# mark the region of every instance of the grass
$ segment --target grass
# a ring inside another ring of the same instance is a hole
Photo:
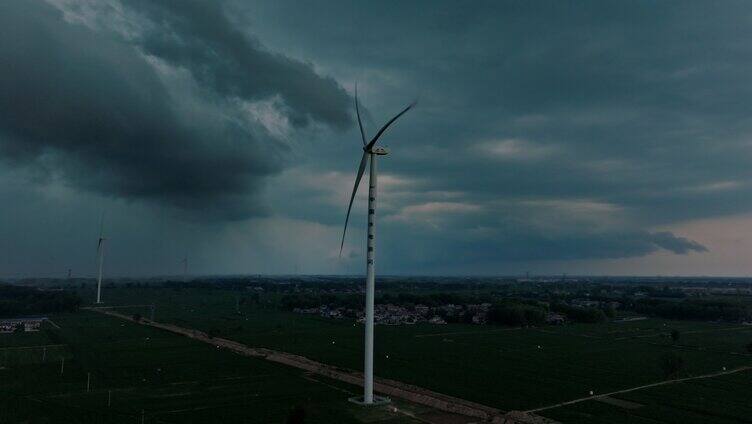
[[[209,423],[213,422],[284,423],[295,406],[304,408],[307,423],[362,423],[364,416],[375,423],[409,423],[414,421],[384,410],[366,411],[346,401],[359,390],[355,387],[308,377],[300,371],[261,360],[243,357],[179,336],[90,312],[82,312],[54,317],[60,329],[47,328],[40,333],[12,335],[2,341],[7,345],[47,344],[53,341],[66,345],[60,356],[49,355],[44,361],[20,360],[0,371],[0,422],[57,423],[138,423],[143,413],[145,423]],[[61,364],[64,356],[66,361],[61,375]]]
[[[632,322],[518,329],[488,326],[456,325],[435,326],[426,324],[407,326],[376,326],[375,375],[416,384],[444,393],[507,410],[531,409],[585,396],[591,391],[603,393],[660,381],[663,377],[659,364],[660,357],[668,352],[675,352],[683,358],[686,365],[680,376],[705,374],[752,363],[752,357],[744,352],[744,347],[752,338],[752,327],[699,322],[682,322],[650,319]],[[220,335],[252,346],[272,348],[299,354],[327,363],[355,369],[362,369],[362,327],[347,320],[332,320],[280,311],[270,306],[243,306],[241,316],[235,312],[237,292],[206,289],[113,288],[107,290],[107,299],[119,304],[157,303],[156,319],[206,331],[218,331]],[[683,334],[677,343],[672,342],[667,333],[676,328]],[[138,313],[147,316],[148,312],[142,308]]]
[[[35,364],[39,364],[47,362],[59,362],[64,357],[70,357],[65,347],[61,345],[54,340],[51,340],[46,332],[38,331],[40,332],[0,333],[0,368],[8,368],[20,365]]]
[[[752,405],[749,401],[752,397],[752,386],[750,382],[752,370],[739,373],[706,379],[690,381],[636,391],[618,395],[618,399],[622,399],[639,404],[635,409],[622,408],[597,401],[590,401],[545,411],[543,415],[564,422],[591,423],[643,423],[698,424],[711,423],[724,424],[752,422]]]

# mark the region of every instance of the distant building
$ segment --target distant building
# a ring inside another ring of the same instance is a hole
[[[611,308],[613,309],[617,309],[621,308],[621,303],[617,301],[611,301],[606,303],[606,306]]]
[[[592,300],[575,299],[571,302],[572,306],[590,308],[599,307],[601,302]]]
[[[486,324],[487,322],[487,312],[483,311],[479,311],[474,315],[472,317],[472,323],[475,324]]]
[[[566,317],[560,314],[556,313],[548,313],[546,320],[547,324],[556,325],[560,325],[565,323],[566,321]]]
[[[446,321],[440,317],[438,316],[433,316],[428,322],[431,324],[446,324]]]
[[[47,320],[47,317],[18,317],[20,318],[4,319],[0,319],[0,333],[13,333],[19,326],[22,327],[25,332],[39,331],[43,321]]]

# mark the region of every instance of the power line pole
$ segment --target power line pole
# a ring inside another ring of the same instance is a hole
[[[61,362],[60,375],[62,376],[64,371],[64,367],[65,357],[62,357]]]

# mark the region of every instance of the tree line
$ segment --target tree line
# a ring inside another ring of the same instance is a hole
[[[636,312],[668,319],[687,320],[718,320],[734,322],[752,321],[752,307],[748,304],[731,300],[719,299],[687,299],[680,301],[675,301],[660,299],[638,299],[627,306]]]

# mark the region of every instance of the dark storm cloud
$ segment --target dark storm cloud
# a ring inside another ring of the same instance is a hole
[[[658,232],[650,234],[652,241],[655,245],[678,254],[685,254],[691,251],[704,252],[708,249],[698,243],[685,238],[676,236],[670,232]]]
[[[190,66],[199,83],[211,84],[220,95],[203,94],[200,87],[172,89],[167,81],[172,75],[160,75],[135,45],[63,20],[62,13],[43,2],[0,2],[0,120],[0,149],[4,163],[30,168],[49,180],[63,179],[64,184],[114,197],[160,202],[209,219],[236,219],[265,212],[255,195],[263,178],[281,169],[285,148],[273,141],[260,125],[254,126],[225,95],[237,94],[251,100],[263,100],[280,93],[293,120],[301,124],[315,121],[340,127],[347,124],[347,111],[341,106],[346,96],[332,80],[319,77],[306,65],[275,54],[261,52],[257,44],[243,43],[242,37],[227,28],[219,30],[226,23],[219,8],[205,7],[201,14],[180,17],[180,22],[192,37],[181,39],[169,55],[163,42],[160,51],[166,60]],[[215,69],[203,62],[227,64]],[[310,96],[316,96],[324,106],[315,105]],[[159,15],[160,22],[167,22],[168,15]],[[255,52],[255,60],[241,58]],[[191,42],[202,45],[192,49]],[[239,85],[241,77],[247,85]]]
[[[704,2],[474,2],[471,7],[459,7],[453,2],[365,4],[340,1],[324,11],[312,5],[283,1],[250,5],[236,2],[236,10],[246,10],[267,42],[295,46],[298,53],[311,56],[363,84],[364,102],[380,115],[399,107],[400,102],[417,92],[421,97],[420,107],[389,135],[392,152],[380,169],[425,183],[408,196],[390,201],[397,207],[429,201],[420,195],[427,191],[460,193],[454,201],[477,204],[515,222],[487,220],[482,224],[499,233],[483,250],[465,242],[462,233],[449,230],[478,225],[478,216],[458,217],[449,228],[418,231],[413,224],[391,234],[409,242],[410,251],[442,251],[448,257],[471,257],[489,252],[488,261],[641,256],[661,248],[679,254],[704,251],[702,244],[665,231],[665,227],[677,228],[683,221],[752,212],[752,120],[748,114],[752,98],[752,55],[752,7],[746,2],[725,2],[722,7]],[[614,224],[598,232],[563,222],[553,232],[529,211],[522,213],[498,206],[499,201],[523,203],[535,198],[595,202],[613,205]],[[386,261],[409,266],[408,256],[385,249]],[[316,197],[310,208],[293,213],[318,217]],[[350,163],[339,158],[326,165],[352,173],[340,163]],[[389,238],[390,226],[379,227]],[[383,214],[399,212],[381,209]]]
[[[391,232],[379,245],[390,255],[383,262],[394,272],[407,272],[411,269],[430,273],[434,266],[444,271],[461,269],[470,272],[476,266],[495,264],[497,267],[517,262],[536,261],[559,261],[578,260],[583,258],[594,259],[614,259],[647,255],[663,249],[676,254],[685,254],[692,251],[703,252],[705,248],[692,241],[676,236],[668,232],[653,233],[641,231],[613,232],[598,234],[578,233],[565,234],[554,237],[538,231],[517,231],[508,229],[490,234],[485,237],[469,237],[458,232],[421,235],[433,239],[431,244],[420,243],[414,238],[403,237],[404,232],[395,234]],[[448,250],[445,246],[453,247]]]
[[[403,272],[410,267],[420,267],[429,271],[433,265],[449,269],[470,269],[475,266],[493,264],[500,265],[526,261],[578,260],[583,258],[594,259],[613,259],[647,255],[662,250],[678,254],[707,251],[703,245],[666,231],[646,231],[637,227],[628,227],[618,222],[614,225],[601,223],[600,218],[585,210],[566,216],[560,210],[541,204],[529,208],[502,207],[444,215],[438,214],[394,219],[395,214],[387,216],[380,228],[383,235],[380,244],[389,256],[387,260],[391,268]]]
[[[328,123],[343,128],[350,124],[350,116],[347,109],[350,105],[349,96],[332,78],[324,78],[314,73],[311,65],[263,49],[258,42],[247,37],[232,25],[225,15],[222,2],[195,0],[180,1],[162,0],[129,0],[124,3],[142,13],[156,25],[140,37],[140,42],[145,51],[176,65],[189,69],[196,79],[226,96],[237,96],[247,100],[261,100],[277,94],[281,96],[288,108],[287,112],[294,125],[303,126],[314,120]]]
[[[380,139],[393,152],[380,162],[379,265],[384,272],[518,272],[526,261],[580,261],[636,257],[660,251],[700,256],[714,240],[691,240],[686,221],[752,212],[752,42],[752,6],[747,2],[560,1],[380,2],[333,0],[322,3],[291,1],[48,0],[83,17],[71,25],[42,2],[0,1],[0,147],[5,161],[36,170],[35,178],[59,179],[75,188],[127,199],[154,200],[211,217],[239,218],[269,211],[267,224],[292,221],[315,229],[307,239],[282,230],[274,246],[315,246],[309,263],[324,263],[329,235],[334,258],[361,146],[356,127],[348,123],[351,104],[342,88],[358,84],[362,102],[374,115],[366,121],[369,132],[418,95],[421,103]],[[354,273],[362,269],[365,216],[363,198],[352,216],[353,230],[346,245]],[[289,145],[272,138],[266,124],[248,117],[248,106],[272,103],[270,119],[288,129]],[[290,264],[282,250],[258,251],[259,262]],[[329,131],[309,142],[320,126],[350,131]],[[226,244],[217,242],[216,258],[224,255]]]

